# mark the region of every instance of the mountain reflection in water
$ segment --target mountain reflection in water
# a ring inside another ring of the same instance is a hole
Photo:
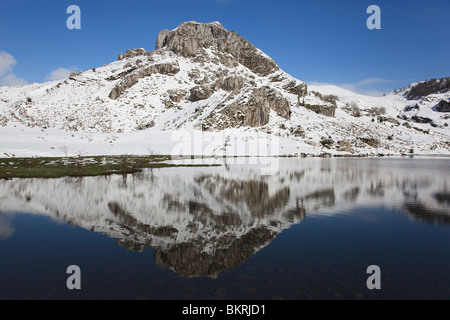
[[[145,248],[153,248],[156,264],[162,268],[171,268],[180,276],[203,276],[216,277],[221,271],[233,269],[274,240],[280,232],[302,221],[309,215],[325,215],[344,214],[355,208],[386,207],[421,222],[450,225],[449,161],[431,159],[281,159],[277,174],[262,176],[257,169],[243,165],[229,165],[221,167],[197,168],[170,168],[144,171],[138,175],[98,177],[47,179],[17,179],[0,181],[0,211],[5,212],[0,217],[0,240],[9,238],[15,232],[10,218],[17,212],[43,214],[62,221],[115,238],[118,244],[130,250],[141,251]]]

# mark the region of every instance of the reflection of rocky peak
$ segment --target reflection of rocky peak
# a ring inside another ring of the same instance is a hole
[[[265,55],[249,42],[233,31],[228,31],[218,22],[205,24],[192,21],[183,23],[172,31],[164,30],[158,34],[156,42],[156,50],[166,48],[183,57],[193,57],[197,55],[200,49],[205,49],[209,48],[214,49],[222,53],[230,54],[235,60],[248,68],[257,74],[265,76],[280,69],[273,60]]]
[[[289,223],[295,223],[304,219],[306,211],[297,203],[295,207],[286,210],[289,200],[289,187],[284,187],[271,196],[267,181],[252,179],[248,181],[244,180],[225,178],[218,175],[202,175],[195,178],[193,187],[202,191],[203,196],[196,200],[189,200],[181,201],[170,194],[164,194],[163,202],[168,214],[190,214],[193,218],[192,222],[187,225],[185,230],[179,230],[173,227],[155,227],[144,224],[135,219],[132,213],[126,211],[116,202],[109,202],[108,207],[119,220],[117,225],[126,229],[129,236],[145,238],[152,235],[159,237],[176,239],[179,232],[183,233],[187,231],[196,236],[187,242],[177,242],[167,248],[157,248],[150,242],[139,243],[127,240],[119,240],[118,244],[123,246],[129,250],[141,251],[146,247],[155,247],[155,263],[164,268],[168,267],[175,270],[181,276],[213,276],[224,270],[231,270],[248,258],[261,248],[267,245],[277,236],[280,226],[286,225],[274,211],[278,210],[285,213],[281,217]],[[208,204],[201,202],[203,197],[216,199],[223,207],[223,211],[215,211]],[[252,222],[248,223],[241,218],[242,210],[250,212]],[[212,243],[212,248],[205,250]],[[242,209],[237,213],[237,208]]]
[[[262,226],[251,229],[240,237],[236,237],[232,234],[227,234],[221,237],[213,239],[214,245],[218,248],[211,252],[206,252],[202,250],[202,246],[199,246],[195,243],[183,243],[177,244],[168,250],[155,250],[154,254],[156,263],[163,268],[171,268],[181,276],[214,276],[225,270],[229,271],[252,256],[258,249],[267,245],[277,236],[277,232],[266,227]]]
[[[417,220],[433,223],[449,224],[449,213],[448,170],[438,176],[427,169],[420,169],[423,164],[412,159],[410,167],[396,165],[395,159],[379,162],[369,159],[281,159],[279,173],[269,176],[261,176],[245,166],[236,165],[206,168],[196,171],[189,168],[174,168],[151,172],[145,171],[124,181],[123,177],[118,175],[107,177],[87,177],[80,180],[72,179],[26,179],[0,180],[0,211],[42,213],[83,228],[108,235],[129,250],[140,251],[146,248],[153,248],[155,261],[159,266],[171,268],[182,276],[215,276],[223,270],[231,270],[268,244],[283,230],[305,219],[306,215],[331,214],[353,210],[354,207],[383,206],[395,209]],[[15,231],[7,219],[0,217],[0,238],[9,236]]]
[[[228,201],[232,201],[235,205],[246,205],[247,210],[255,217],[263,217],[267,215],[273,214],[275,210],[284,208],[288,203],[290,192],[289,187],[284,187],[280,189],[274,194],[270,195],[268,182],[254,179],[248,180],[229,179],[215,175],[204,175],[194,179],[199,185],[203,185],[212,195],[216,194],[219,195]]]
[[[450,225],[450,216],[448,212],[442,211],[431,210],[425,205],[419,202],[420,203],[409,202],[405,202],[402,208],[403,209],[401,212],[414,219],[419,221],[436,224],[445,225]],[[446,197],[450,196],[448,193]]]

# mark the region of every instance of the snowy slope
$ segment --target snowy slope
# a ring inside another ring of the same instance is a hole
[[[118,60],[94,69],[71,75],[68,79],[19,87],[0,87],[0,156],[30,156],[63,155],[62,150],[68,150],[67,155],[171,153],[175,152],[211,154],[219,154],[224,151],[233,154],[255,154],[251,146],[256,141],[279,144],[279,148],[273,148],[270,155],[289,154],[320,154],[324,153],[357,155],[400,154],[408,153],[413,148],[415,153],[430,154],[448,154],[450,137],[448,113],[436,112],[435,106],[439,99],[449,99],[448,92],[421,100],[419,115],[433,120],[427,123],[417,123],[403,110],[411,103],[403,97],[394,94],[378,98],[359,95],[333,86],[309,87],[307,92],[305,83],[294,78],[278,68],[273,60],[258,49],[252,52],[252,60],[265,62],[272,68],[268,75],[253,66],[255,61],[239,60],[235,53],[222,50],[220,46],[199,47],[194,56],[178,54],[165,47],[148,52],[143,49],[134,49],[120,55]],[[199,25],[228,35],[227,30],[217,23],[203,25],[192,22],[184,24],[196,29]],[[337,95],[340,101],[333,102],[311,91]],[[355,102],[362,113],[356,118],[348,106]],[[237,37],[238,44],[243,43],[246,51],[251,45]],[[170,32],[182,32],[182,26]],[[184,136],[182,148],[179,136]]]

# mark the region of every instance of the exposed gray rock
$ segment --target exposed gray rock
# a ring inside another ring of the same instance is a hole
[[[75,77],[79,74],[77,72],[73,72],[69,75],[69,79],[74,80],[75,80]]]
[[[137,56],[143,55],[147,55],[147,51],[145,49],[141,48],[136,48],[138,49],[131,49],[127,50],[125,54],[124,53],[120,53],[118,56],[117,60],[122,60],[126,58],[131,58]]]
[[[300,99],[305,96],[306,96],[307,92],[307,87],[306,83],[299,83],[298,85],[296,81],[290,81],[288,84],[283,87],[283,89],[287,91],[289,93],[297,95],[297,106],[298,108],[301,104]]]
[[[274,110],[280,116],[286,119],[290,119],[290,108],[288,102],[278,91],[265,87],[255,89],[247,104],[244,108],[245,114],[243,126],[258,127],[267,124],[269,121],[269,117],[270,109]]]
[[[324,115],[330,117],[335,117],[335,111],[336,107],[331,105],[315,105],[305,104],[304,107],[317,113],[318,114]]]
[[[412,119],[411,120],[417,123],[431,123],[432,121],[432,119],[425,117],[418,116],[414,116],[410,118]]]
[[[305,133],[303,129],[300,125],[298,125],[295,127],[290,128],[290,132],[293,136],[298,137],[305,138]]]
[[[389,122],[394,124],[398,126],[399,125],[400,125],[399,121],[398,121],[395,119],[391,117],[387,116],[377,116],[378,123],[379,122]]]
[[[190,89],[190,101],[193,102],[194,102],[206,99],[210,97],[213,93],[213,92],[212,88],[204,86],[197,86]]]
[[[408,112],[414,110],[419,110],[420,108],[421,107],[417,104],[413,104],[415,105],[409,105],[404,108],[403,111]]]
[[[302,83],[298,84],[294,81],[291,81],[286,85],[282,88],[284,89],[288,92],[292,94],[298,95],[300,97],[304,97],[307,93],[307,87],[306,83]]]
[[[174,75],[180,71],[179,66],[170,64],[160,64],[158,65],[154,65],[147,67],[139,69],[129,74],[122,79],[113,89],[109,95],[109,98],[114,100],[118,98],[123,92],[131,87],[137,83],[141,79],[150,75],[155,74]]]
[[[239,76],[231,76],[224,79],[221,79],[217,81],[218,86],[224,90],[230,92],[232,91],[241,89],[244,83],[244,81],[243,77]]]
[[[405,122],[401,125],[406,127],[410,129],[411,129],[411,125],[407,122]]]
[[[226,107],[216,114],[212,114],[205,119],[202,127],[203,130],[216,129],[222,129],[232,127],[238,127],[242,126],[257,127],[263,126],[269,122],[270,109],[274,111],[280,116],[286,119],[290,119],[290,107],[288,102],[277,90],[267,87],[259,87],[261,88],[254,89],[247,101],[236,102]]]
[[[350,141],[345,139],[337,142],[338,146],[337,150],[338,149],[340,151],[353,153],[355,151],[352,149],[352,145]]]
[[[273,110],[280,116],[288,120],[290,119],[290,107],[288,102],[277,90],[266,87],[265,86],[264,90],[255,90],[255,96],[260,94],[263,98],[263,102],[265,93],[265,98],[268,102],[269,108]]]
[[[170,34],[170,30],[165,29],[161,31],[157,36],[156,42],[155,49],[156,50],[162,49],[166,44]]]
[[[169,99],[173,102],[177,102],[177,103],[182,101],[182,100],[186,95],[187,94],[186,91],[182,90],[178,91],[172,90],[168,90],[167,93],[169,97]]]
[[[131,64],[127,66],[130,68],[120,73],[115,75],[112,75],[109,77],[105,79],[109,81],[114,81],[124,77],[137,69],[136,67],[131,67]]]
[[[185,57],[196,57],[199,53],[199,49],[213,48],[221,52],[230,54],[240,63],[256,73],[265,76],[279,70],[278,65],[269,57],[264,54],[249,42],[235,32],[226,30],[220,23],[216,22],[205,24],[191,21],[183,23],[174,30],[164,30],[159,33],[156,40],[156,50],[165,48],[172,51],[178,55]]]
[[[142,123],[137,126],[137,130],[143,130],[153,127],[155,124],[156,123],[152,120],[148,122],[144,122]]]
[[[440,112],[450,112],[450,102],[443,100],[441,100],[436,108],[437,111]]]
[[[410,85],[402,89],[394,92],[401,94],[409,100],[418,100],[428,95],[433,94],[444,93],[450,91],[450,77],[446,77],[439,79],[432,79],[424,81],[417,82]]]
[[[379,148],[380,146],[380,141],[377,139],[373,138],[361,137],[360,140],[370,146],[374,148]]]

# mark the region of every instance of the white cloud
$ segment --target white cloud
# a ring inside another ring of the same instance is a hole
[[[60,67],[50,72],[50,74],[46,76],[46,80],[51,81],[60,80],[68,78],[72,72],[78,72],[79,70],[78,68],[74,67],[70,67],[69,69],[61,67]]]
[[[22,86],[28,84],[28,83],[25,79],[17,77],[15,74],[12,73],[5,76],[0,80],[0,84],[3,86]]]
[[[14,73],[12,73],[13,68],[17,63],[14,57],[10,54],[4,51],[0,51],[0,85],[5,86],[18,86],[25,85],[28,83],[25,79],[17,77]]]
[[[391,83],[392,81],[393,80],[389,80],[380,78],[369,78],[356,82],[356,83],[358,86],[371,85],[386,83]]]
[[[365,79],[352,83],[343,83],[337,85],[343,88],[357,93],[362,94],[374,96],[381,96],[388,91],[385,90],[377,90],[372,87],[377,86],[383,85],[394,82],[386,79],[376,78],[369,78]]]
[[[0,77],[1,77],[7,73],[12,71],[12,69],[17,63],[17,62],[12,55],[4,51],[1,51],[0,54]]]
[[[362,89],[358,89],[354,90],[351,90],[359,94],[368,96],[379,97],[383,96],[383,95],[393,91],[392,89],[386,90],[380,90]]]
[[[362,95],[375,96],[384,96],[382,95],[393,91],[393,89],[388,88],[384,89],[380,89],[380,87],[386,87],[387,84],[391,84],[396,81],[386,79],[378,78],[370,78],[366,79],[351,83],[341,83],[335,84],[329,83],[315,82],[311,82],[308,84],[317,86],[324,85],[332,85],[354,92]]]

